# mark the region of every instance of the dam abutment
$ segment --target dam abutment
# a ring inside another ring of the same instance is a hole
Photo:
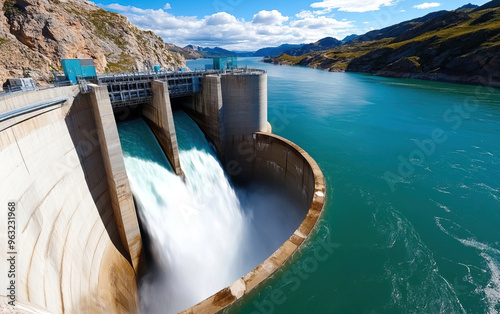
[[[113,207],[110,188],[93,107],[90,103],[90,94],[80,94],[78,85],[10,95],[0,98],[0,114],[7,114],[8,118],[2,121],[3,126],[0,132],[0,162],[2,173],[0,185],[0,198],[4,203],[15,202],[16,228],[16,303],[28,311],[45,311],[53,313],[74,312],[112,312],[135,313],[138,309],[136,273],[122,242]],[[0,264],[3,274],[7,273],[7,260],[2,257]],[[7,217],[6,207],[1,208],[2,217]],[[7,234],[2,225],[2,235]],[[116,142],[108,144],[121,146]]]

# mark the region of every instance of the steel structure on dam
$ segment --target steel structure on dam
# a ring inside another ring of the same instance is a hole
[[[325,183],[320,168],[304,150],[288,140],[272,134],[267,118],[267,73],[261,70],[237,69],[229,71],[138,73],[99,76],[97,81],[82,90],[76,85],[8,95],[0,98],[0,203],[16,202],[17,227],[16,302],[22,309],[34,312],[69,313],[135,313],[139,311],[137,281],[147,266],[139,222],[125,166],[113,108],[136,104],[141,115],[151,128],[176,173],[182,175],[170,100],[174,97],[220,151],[222,165],[228,167],[236,166],[238,178],[246,180],[266,180],[283,188],[303,209],[304,220],[291,237],[267,259],[249,273],[212,296],[188,309],[185,313],[213,313],[221,310],[261,284],[280,267],[307,238],[321,215],[325,199]],[[5,252],[1,250],[0,271],[8,268]],[[0,215],[7,218],[7,206],[1,206]],[[5,290],[0,292],[0,301],[6,300]]]
[[[156,81],[168,82],[168,87],[169,97],[173,98],[189,96],[199,92],[201,87],[200,79],[207,76],[232,75],[258,73],[265,73],[265,71],[259,69],[237,68],[238,69],[224,70],[186,71],[145,72],[138,72],[114,74],[99,74],[94,82],[98,85],[108,87],[109,96],[113,107],[127,106],[151,101],[153,97],[151,82]]]

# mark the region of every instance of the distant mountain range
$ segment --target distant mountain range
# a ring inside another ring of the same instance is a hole
[[[219,47],[211,48],[206,48],[193,45],[188,45],[183,48],[177,47],[172,48],[171,50],[180,53],[187,59],[193,59],[219,57],[229,57],[233,56],[244,57],[273,57],[278,56],[284,53],[295,56],[301,55],[306,53],[328,49],[340,46],[353,39],[359,37],[353,34],[346,37],[341,41],[331,37],[327,37],[313,43],[305,44],[285,44],[275,47],[265,47],[254,52],[250,51],[231,51]]]
[[[343,45],[329,49],[305,53],[300,55],[287,53],[273,58],[268,58],[264,61],[277,64],[298,65],[324,69],[330,71],[338,71],[361,72],[384,76],[405,77],[443,81],[500,86],[500,0],[493,0],[479,7],[470,4],[453,11],[438,11],[422,17],[370,32],[352,39]]]
[[[225,57],[238,56],[234,51],[230,51],[219,47],[211,48],[206,48],[193,45],[188,45],[182,48],[177,46],[174,51],[184,56],[185,59],[197,59],[204,58],[221,57]]]
[[[285,52],[287,55],[296,56],[297,56],[312,52],[317,51],[325,50],[340,46],[342,45],[342,41],[336,39],[331,37],[326,37],[316,42],[304,45],[298,48],[293,49]]]
[[[280,55],[284,53],[289,50],[296,49],[301,47],[305,44],[284,44],[277,47],[268,47],[257,50],[253,55],[253,56],[258,57],[271,57]]]

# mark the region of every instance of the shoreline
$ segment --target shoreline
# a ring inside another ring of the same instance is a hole
[[[322,70],[327,72],[338,73],[353,73],[370,74],[376,76],[392,78],[415,79],[427,81],[448,83],[475,86],[492,87],[490,88],[500,89],[500,81],[493,81],[491,77],[477,76],[463,76],[449,75],[441,73],[415,73],[405,72],[405,73],[390,71],[379,71],[374,73],[370,72],[348,71],[340,69],[333,71],[319,67],[315,67],[307,65],[296,65],[285,62],[276,61],[272,58],[268,59],[264,58],[258,61],[260,62],[283,66],[305,67]]]

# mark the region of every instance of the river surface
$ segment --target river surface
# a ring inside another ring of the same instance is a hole
[[[261,63],[255,58],[239,58],[239,66],[263,68],[268,71],[268,119],[275,133],[291,140],[301,146],[317,161],[323,172],[327,183],[327,200],[324,213],[315,231],[304,247],[278,272],[260,288],[252,292],[225,312],[230,313],[500,313],[500,91],[486,88],[406,79],[396,79],[349,73],[331,73],[309,68],[281,66]],[[211,60],[188,61],[190,69],[201,68]]]

